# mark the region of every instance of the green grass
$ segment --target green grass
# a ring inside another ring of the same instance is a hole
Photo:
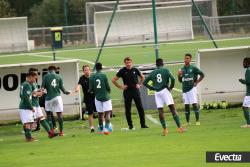
[[[49,166],[57,166],[72,167],[83,166],[94,167],[98,166],[109,167],[129,167],[143,167],[147,166],[162,167],[170,166],[171,167],[208,167],[217,166],[221,167],[240,166],[240,167],[249,166],[249,164],[207,164],[205,161],[205,155],[206,151],[250,151],[249,140],[249,129],[243,129],[238,127],[244,123],[241,108],[236,109],[202,111],[201,120],[202,125],[199,127],[193,125],[189,127],[187,132],[183,134],[177,133],[175,125],[170,114],[167,114],[167,120],[170,126],[169,129],[170,133],[166,137],[161,136],[161,127],[147,120],[147,124],[151,127],[148,129],[139,129],[139,124],[138,115],[133,114],[133,120],[137,130],[128,132],[120,131],[120,128],[126,127],[125,116],[121,113],[117,113],[117,117],[111,119],[114,126],[114,132],[108,136],[89,133],[89,129],[85,128],[81,128],[82,121],[70,121],[65,122],[65,132],[67,135],[63,137],[57,137],[53,139],[48,139],[44,131],[32,135],[40,140],[35,143],[25,143],[23,135],[21,133],[21,125],[3,126],[0,127],[0,138],[4,140],[0,142],[0,163],[2,167],[16,166],[23,167],[34,166],[38,167]],[[183,112],[180,112],[181,120],[184,121]],[[155,111],[151,111],[154,118],[157,118]],[[192,120],[195,118],[192,112]]]
[[[102,56],[100,58],[100,62],[102,62],[104,66],[112,67],[115,66],[122,66],[124,57],[131,56],[134,64],[151,64],[155,62],[154,49],[152,45],[132,45],[134,46],[127,45],[129,46],[116,47],[112,47],[104,48]],[[186,41],[188,42],[166,43],[161,43],[159,47],[159,55],[163,58],[165,62],[176,61],[183,61],[183,55],[188,52],[194,56],[193,60],[195,60],[198,49],[214,48],[214,47],[211,41],[201,42],[203,41]],[[30,53],[23,53],[20,57],[20,55],[15,56],[7,57],[9,55],[0,55],[0,64],[33,63],[31,62],[52,61],[52,52],[40,52],[38,53],[35,51]],[[84,49],[65,50],[67,49],[59,50],[56,54],[57,60],[74,59],[80,59],[80,67],[84,64],[88,64],[91,66],[93,65],[82,61],[86,60],[91,62],[95,62],[98,51],[98,49],[94,48]],[[246,38],[242,39],[231,39],[227,40],[217,41],[218,47],[243,46],[250,46],[250,38]],[[112,91],[110,96],[114,99],[118,99],[117,104],[122,100],[122,92],[117,89],[112,83],[111,85],[111,80],[115,75],[116,71],[106,72],[109,79]],[[168,67],[177,79],[177,71],[182,66],[176,65],[178,66],[170,66]],[[180,89],[180,85],[177,81],[175,87]],[[178,93],[174,92],[174,96],[181,98]]]

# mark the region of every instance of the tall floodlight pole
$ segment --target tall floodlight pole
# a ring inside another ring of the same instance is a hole
[[[152,0],[152,12],[153,18],[154,34],[154,44],[155,54],[155,58],[158,59],[159,57],[159,47],[158,42],[157,27],[157,22],[156,13],[156,9],[155,0]]]
[[[68,26],[68,17],[67,6],[68,0],[64,0],[64,14],[65,22],[65,26]],[[68,28],[66,28],[66,41],[68,41]]]

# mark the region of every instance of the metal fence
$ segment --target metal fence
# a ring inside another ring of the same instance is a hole
[[[234,16],[212,17],[203,16],[212,33],[215,39],[233,38],[242,37],[250,37],[250,15],[235,15]],[[94,25],[77,25],[75,26],[71,26],[63,27],[63,31],[64,47],[78,47],[82,48],[89,47],[95,47],[95,34],[94,29],[95,29]],[[42,27],[38,28],[28,28],[29,40],[33,41],[34,45],[34,49],[38,49],[51,48],[51,36],[50,27]],[[208,39],[207,33],[198,16],[193,16],[193,30],[195,39]],[[149,43],[146,40],[145,43]]]

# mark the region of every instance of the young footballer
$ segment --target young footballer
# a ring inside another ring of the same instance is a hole
[[[78,84],[75,89],[75,92],[79,92],[80,91],[80,87],[82,87],[83,94],[84,96],[83,100],[85,104],[86,108],[86,111],[88,115],[88,119],[90,128],[90,132],[93,133],[95,131],[94,127],[94,123],[93,116],[95,109],[96,111],[95,104],[95,97],[93,92],[89,92],[89,78],[91,74],[91,71],[89,66],[88,65],[84,65],[82,68],[83,70],[83,74],[79,79]]]
[[[35,110],[33,106],[32,105],[32,85],[36,80],[36,73],[32,72],[29,72],[27,75],[26,80],[27,81],[23,82],[20,88],[20,92],[19,96],[20,96],[19,111],[21,120],[24,126],[24,131],[25,137],[27,142],[30,142],[39,141],[31,137],[31,128],[34,121],[34,114]]]
[[[40,98],[43,94],[44,93],[40,90],[42,89],[38,89],[38,85],[35,80],[34,84],[33,82],[32,85],[32,105],[35,111],[34,113],[36,121],[37,121],[37,126],[39,126],[41,124],[47,133],[49,138],[52,138],[58,135],[59,134],[54,133],[54,131],[50,128],[48,123],[43,114],[41,108],[39,104],[39,96]],[[31,68],[30,67],[29,72],[33,72],[36,73],[36,81],[37,79],[37,74],[38,70],[34,68]]]
[[[163,108],[165,104],[168,105],[169,108],[175,121],[178,128],[177,131],[181,133],[185,131],[184,130],[181,126],[180,122],[179,117],[175,108],[173,98],[171,92],[170,92],[174,86],[175,82],[174,78],[168,69],[164,68],[163,67],[163,59],[160,58],[156,60],[156,64],[157,68],[153,71],[148,76],[143,83],[148,89],[156,91],[155,92],[155,97],[156,105],[158,109],[159,113],[159,117],[161,124],[163,128],[163,132],[162,135],[165,136],[168,132],[167,128],[166,127],[166,123],[164,115],[164,111]],[[169,79],[171,82],[170,87],[169,84]],[[152,85],[148,83],[151,81]]]
[[[99,131],[101,134],[104,133],[111,133],[112,129],[110,119],[111,114],[112,110],[112,105],[110,97],[110,95],[109,95],[111,90],[108,81],[107,76],[101,72],[102,68],[102,64],[100,63],[96,63],[95,68],[96,66],[96,73],[91,76],[89,80],[89,90],[90,92],[94,92],[95,96],[95,103],[96,109],[98,113],[99,125]],[[104,117],[104,113],[105,115],[105,127],[103,127]]]
[[[45,104],[45,110],[50,112],[47,113],[56,112],[57,114],[59,126],[59,136],[64,136],[63,129],[63,119],[62,115],[63,109],[63,103],[60,90],[61,91],[67,95],[72,94],[68,91],[66,91],[63,85],[63,80],[59,74],[56,74],[56,72],[57,68],[54,66],[50,66],[48,69],[49,72],[43,78],[42,84],[42,88],[46,89]],[[50,114],[48,114],[48,120],[51,128],[53,127]]]
[[[242,105],[244,115],[246,122],[246,124],[240,127],[245,128],[250,128],[250,117],[249,113],[250,101],[250,59],[249,57],[245,57],[247,58],[244,58],[243,63],[243,67],[246,68],[245,77],[245,79],[239,79],[239,80],[242,84],[246,85],[246,93],[243,103],[243,107]]]
[[[197,86],[199,82],[201,82],[204,77],[204,73],[201,70],[194,66],[190,64],[192,59],[192,55],[190,54],[185,54],[185,58],[184,63],[185,63],[184,67],[179,70],[178,73],[178,79],[182,84],[183,97],[185,108],[185,113],[187,124],[188,125],[190,125],[190,104],[192,104],[195,115],[196,120],[196,124],[197,126],[200,125],[199,118],[199,111],[200,113],[197,97],[197,93],[196,86]]]

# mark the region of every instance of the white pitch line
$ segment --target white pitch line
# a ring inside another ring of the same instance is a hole
[[[157,119],[153,118],[154,117],[150,114],[146,114],[146,118],[152,122],[153,123],[157,125],[160,125],[160,123]]]
[[[42,55],[38,54],[32,54],[30,55],[28,56],[44,57],[51,58],[51,56]],[[88,63],[93,65],[96,63],[87,60],[81,59],[77,59],[81,62],[83,62]],[[72,58],[60,57],[56,57],[56,59],[59,59],[68,60]]]

